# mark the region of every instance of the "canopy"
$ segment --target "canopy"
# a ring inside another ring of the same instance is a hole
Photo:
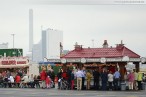
[[[0,65],[0,68],[22,68],[29,67],[29,64],[19,64],[15,65]]]

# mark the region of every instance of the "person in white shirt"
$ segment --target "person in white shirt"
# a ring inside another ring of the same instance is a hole
[[[9,86],[10,88],[13,87],[14,83],[14,78],[11,74],[9,78],[8,77],[9,82]]]
[[[13,76],[9,75],[11,76],[7,79],[11,82],[9,83],[14,83],[14,79]]]
[[[112,90],[113,78],[114,77],[111,71],[110,71],[108,75],[108,78],[109,90]]]
[[[75,75],[77,79],[77,90],[81,90],[82,88],[82,77],[85,75],[83,73],[79,68]]]
[[[24,83],[28,83],[29,81],[29,79],[27,75],[24,75],[22,79],[22,80]]]
[[[28,87],[28,85],[27,85],[29,81],[29,79],[27,75],[25,74],[21,80],[22,80],[22,82],[23,86],[21,87]]]

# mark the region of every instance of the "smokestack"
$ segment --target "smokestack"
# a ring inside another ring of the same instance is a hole
[[[29,52],[32,52],[33,40],[33,10],[31,9],[29,9]]]

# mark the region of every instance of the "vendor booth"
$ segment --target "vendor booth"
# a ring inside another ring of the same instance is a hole
[[[0,59],[0,72],[7,71],[13,72],[17,72],[18,70],[22,70],[26,72],[24,73],[28,73],[29,63],[29,62],[28,58],[24,57],[3,57],[1,58]]]
[[[124,45],[121,40],[121,43],[116,45],[116,47],[108,47],[108,44],[106,40],[105,40],[102,48],[83,48],[82,45],[75,44],[75,49],[69,52],[65,55],[60,58],[62,59],[48,59],[48,62],[51,62],[63,64],[64,69],[67,66],[73,66],[77,68],[85,66],[87,70],[88,69],[94,70],[98,67],[101,72],[103,68],[107,68],[110,71],[115,72],[115,68],[118,68],[121,74],[122,78],[124,78],[124,75],[126,71],[126,66],[128,62],[132,62],[135,65],[136,71],[139,71],[139,65],[141,62],[141,61],[145,62],[146,60],[143,60],[146,58],[141,58],[140,55],[136,54],[136,53],[125,46]]]

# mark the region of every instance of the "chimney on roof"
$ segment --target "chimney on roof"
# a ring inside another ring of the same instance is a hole
[[[104,39],[103,48],[108,48],[108,44],[106,39],[105,41]]]
[[[123,44],[123,40],[121,40],[121,44]]]
[[[78,45],[77,41],[75,44],[75,50],[79,51],[82,50],[82,45]]]
[[[116,45],[116,48],[119,50],[123,48],[124,47],[123,40],[121,40],[121,43]]]

